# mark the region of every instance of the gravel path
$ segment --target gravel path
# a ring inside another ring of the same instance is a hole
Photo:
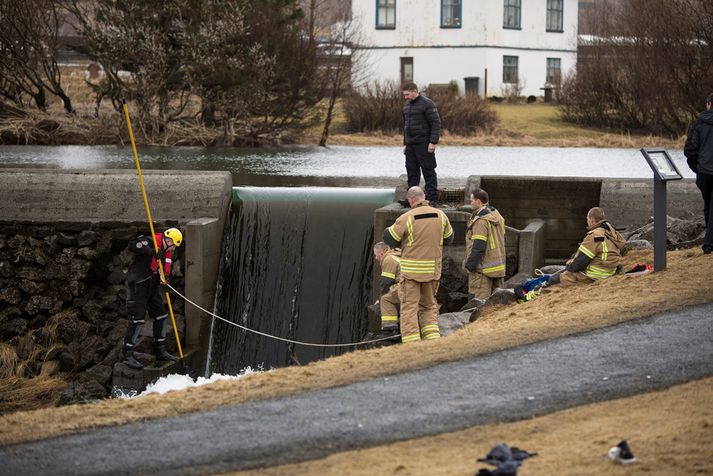
[[[157,474],[203,474],[295,462],[324,456],[334,452],[446,432],[487,423],[518,420],[574,406],[656,390],[687,381],[713,375],[713,304],[706,304],[582,334],[511,349],[404,374],[267,401],[260,401],[176,417],[96,430],[43,441],[0,447],[0,475]]]

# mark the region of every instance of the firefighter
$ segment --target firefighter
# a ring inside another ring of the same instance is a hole
[[[470,193],[470,200],[474,211],[467,225],[466,236],[466,251],[463,266],[468,272],[468,292],[478,299],[487,299],[492,293],[494,289],[504,287],[504,280],[506,268],[505,233],[504,219],[496,209],[489,204],[489,196],[485,190],[477,188]]]
[[[447,217],[443,211],[430,206],[422,189],[412,186],[407,192],[407,198],[411,209],[399,216],[394,224],[384,230],[384,241],[393,248],[401,247],[401,280],[399,286],[399,297],[401,305],[400,326],[402,343],[440,338],[437,315],[438,311],[436,296],[441,274],[442,245],[453,241],[453,230]]]
[[[169,228],[162,234],[158,232],[155,236],[159,248],[156,253],[151,237],[142,235],[131,240],[127,248],[135,254],[134,261],[129,267],[126,279],[127,305],[127,316],[129,323],[124,340],[124,353],[126,365],[134,369],[142,369],[143,365],[134,357],[134,350],[138,337],[141,325],[147,312],[153,320],[153,347],[154,353],[158,359],[174,362],[180,360],[166,351],[167,312],[161,295],[164,291],[158,268],[159,262],[163,263],[163,269],[167,280],[171,276],[172,252],[181,245],[183,238],[179,229]]]
[[[381,270],[380,281],[380,299],[376,302],[380,305],[381,323],[381,331],[385,334],[397,331],[399,326],[398,315],[399,306],[398,287],[400,275],[400,267],[401,251],[399,248],[391,249],[385,242],[378,242],[374,247],[374,256],[376,261],[380,263]]]
[[[580,282],[590,283],[610,277],[617,273],[621,254],[625,241],[621,234],[606,220],[603,209],[595,206],[587,213],[587,234],[572,259],[568,261],[565,269],[562,273],[551,276],[547,283],[548,286],[553,284],[570,285]]]

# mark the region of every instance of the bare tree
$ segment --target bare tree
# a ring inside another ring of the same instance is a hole
[[[63,10],[58,1],[50,0],[0,0],[0,81],[6,85],[2,95],[8,98],[14,98],[15,102],[21,103],[20,93],[28,94],[33,98],[36,106],[41,110],[45,110],[47,106],[47,92],[61,98],[65,110],[69,113],[74,112],[71,100],[62,87],[62,79],[58,61],[58,55],[60,48],[59,34]]]

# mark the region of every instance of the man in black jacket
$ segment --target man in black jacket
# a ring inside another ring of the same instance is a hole
[[[702,247],[705,254],[713,252],[713,93],[706,98],[706,110],[702,112],[697,120],[689,129],[684,148],[684,154],[687,158],[687,162],[692,171],[696,173],[696,184],[701,191],[704,202],[704,213],[706,228],[704,243]]]
[[[431,206],[436,206],[437,196],[437,185],[435,148],[439,140],[441,125],[439,114],[433,101],[420,94],[415,83],[411,82],[405,82],[402,87],[403,97],[406,101],[403,110],[403,129],[405,162],[408,180],[408,188],[419,186],[421,172],[423,173],[426,195]]]

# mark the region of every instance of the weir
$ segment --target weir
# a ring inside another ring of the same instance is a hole
[[[298,341],[335,344],[359,341],[367,327],[366,308],[370,303],[374,210],[394,201],[394,190],[319,188],[263,188],[239,187],[233,189],[233,206],[225,237],[216,297],[215,313],[241,325],[269,334]],[[305,363],[354,349],[350,347],[334,348],[312,347],[283,342],[247,332],[216,319],[213,323],[208,372],[235,373],[248,366],[266,368]]]

